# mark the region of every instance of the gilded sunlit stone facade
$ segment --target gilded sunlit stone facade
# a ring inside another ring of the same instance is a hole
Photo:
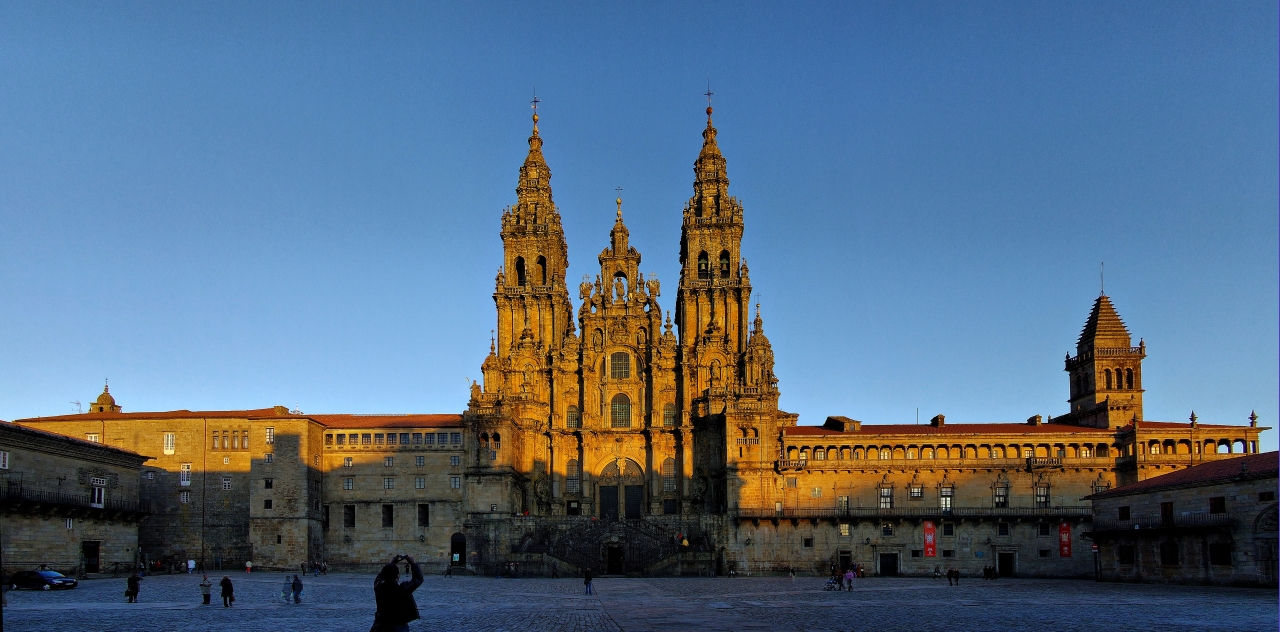
[[[640,273],[641,254],[631,243],[620,198],[595,273],[579,283],[576,305],[568,293],[568,251],[535,112],[526,158],[518,171],[515,203],[499,214],[502,254],[492,294],[496,318],[488,354],[462,414],[373,416],[309,415],[279,407],[244,411],[127,413],[105,393],[89,413],[19,422],[76,437],[95,432],[109,444],[155,457],[144,466],[142,492],[155,506],[138,538],[147,558],[192,556],[223,564],[253,559],[259,566],[291,568],[304,561],[368,565],[399,552],[478,572],[497,573],[518,562],[525,573],[588,568],[610,573],[771,573],[787,569],[823,573],[853,564],[883,575],[953,568],[962,572],[1084,577],[1092,572],[1087,495],[1209,461],[1258,451],[1259,426],[1150,421],[1143,414],[1145,342],[1136,344],[1107,295],[1096,298],[1072,353],[1066,356],[1068,410],[1056,417],[1031,416],[1025,423],[950,423],[940,414],[925,424],[869,424],[835,414],[820,425],[798,425],[797,415],[779,409],[780,385],[760,305],[754,302],[742,241],[747,219],[743,204],[730,194],[727,167],[708,106],[689,199],[680,214],[679,272],[673,306],[664,312],[659,280]]]

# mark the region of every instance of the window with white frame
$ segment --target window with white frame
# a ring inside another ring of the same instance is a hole
[[[460,489],[460,476],[450,476],[450,487],[453,489]]]
[[[90,477],[90,507],[103,508],[105,499],[105,489],[107,482],[106,478],[102,477]]]
[[[163,432],[163,455],[173,455],[176,450],[176,436],[174,432]]]
[[[274,427],[267,427],[264,429],[265,435],[265,444],[274,444],[275,431]]]
[[[232,490],[232,478],[229,476],[223,476],[221,480],[221,486],[222,490],[227,491]]]
[[[274,457],[273,453],[268,452],[264,454],[264,462],[269,464],[273,463],[273,459]]]
[[[344,457],[343,466],[347,468],[353,467],[353,457]]]
[[[189,486],[191,483],[192,463],[181,463],[179,470],[179,484],[185,486]]]
[[[893,487],[881,487],[879,490],[879,509],[893,509]]]
[[[180,502],[185,504],[190,502],[191,495],[189,491],[180,491],[179,498]]]
[[[455,467],[460,466],[460,456],[455,455],[450,457],[450,466]]]
[[[354,477],[343,477],[343,490],[354,490]]]
[[[0,451],[0,469],[9,469],[9,451]]]
[[[939,509],[944,513],[949,513],[952,509],[952,503],[954,490],[953,486],[947,485],[939,487]]]
[[[394,467],[394,457],[387,456],[389,457],[384,457],[384,467]]]
[[[394,489],[395,485],[395,479],[392,477],[383,477],[383,485],[384,489]]]
[[[100,437],[99,433],[86,433],[86,441],[94,443],[101,443]]]
[[[425,489],[426,485],[425,484],[425,477],[415,477],[415,488],[420,490]]]
[[[415,456],[415,467],[421,467],[425,466],[425,456]]]

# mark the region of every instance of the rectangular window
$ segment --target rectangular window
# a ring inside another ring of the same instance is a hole
[[[406,432],[402,432],[404,433],[399,433],[399,443],[402,445],[410,445],[410,433]]]
[[[382,528],[394,528],[394,506],[390,504],[384,504],[381,506],[382,514]]]
[[[788,477],[786,480],[786,484],[788,488],[798,488],[798,477]]]
[[[273,463],[274,457],[273,453],[268,452],[264,454],[264,462],[268,464]]]
[[[97,433],[86,433],[86,441],[94,443],[101,443],[100,439],[100,435]]]
[[[802,547],[808,549],[813,548],[814,544],[814,537],[803,537],[802,540]]]
[[[326,503],[322,508],[322,530],[326,532],[330,529],[330,506]]]
[[[1116,556],[1117,564],[1122,565],[1133,565],[1135,560],[1135,547],[1132,545],[1118,545],[1116,551]]]
[[[460,489],[460,476],[451,476],[449,480],[450,480],[450,487],[453,489]]]
[[[429,445],[434,444],[434,434],[430,433],[422,434],[424,433],[413,433],[414,445],[425,444]]]
[[[839,496],[837,506],[838,504],[838,511],[841,513],[848,513],[850,506],[850,497],[846,495],[847,496]]]
[[[273,478],[264,478],[264,489],[273,489]],[[229,480],[229,477],[224,477],[224,480]]]
[[[384,457],[384,467],[394,467],[394,457]]]
[[[232,478],[229,476],[223,476],[221,480],[221,490],[227,491],[232,489]]]
[[[998,535],[1002,536],[1006,536],[1010,535],[1010,528],[1008,523],[1000,522],[997,526],[997,531]]]
[[[1050,524],[1041,522],[1038,526],[1038,536],[1052,536],[1052,528]]]
[[[942,552],[942,558],[955,558],[955,551],[951,549],[944,549]]]
[[[374,445],[384,445],[384,433],[374,433]]]
[[[430,511],[429,504],[417,504],[417,525],[420,527],[430,527]]]
[[[1037,485],[1035,488],[1035,506],[1039,508],[1046,508],[1050,506],[1050,490],[1048,485]]]
[[[425,456],[415,456],[415,467],[421,467],[425,466]]]
[[[185,490],[180,492],[179,497],[181,503],[190,503],[190,492]]]
[[[919,558],[923,557],[923,549],[912,549],[911,552],[911,558]]]
[[[89,503],[91,507],[100,508],[104,507],[105,491],[105,487],[99,486],[94,486],[90,488],[90,499]]]
[[[942,525],[942,536],[955,536],[955,523],[944,522]]]
[[[66,529],[70,530],[74,528],[74,518],[67,518],[65,523],[66,525]]]
[[[0,451],[0,469],[9,469],[9,451]]]
[[[324,443],[327,446],[331,446],[334,442],[334,435],[331,433],[325,434]]]
[[[356,523],[356,505],[343,505],[343,524],[344,528],[354,528]]]
[[[354,477],[343,477],[343,490],[354,490]]]
[[[456,432],[450,434],[451,444],[456,445],[460,445],[462,442],[462,437],[461,433]]]
[[[893,489],[890,487],[883,487],[879,489],[879,509],[893,509]]]
[[[1209,543],[1209,560],[1211,565],[1228,566],[1232,564],[1232,544],[1228,542]]]
[[[812,487],[811,490],[811,498],[822,498],[822,487]]]
[[[923,486],[917,485],[913,485],[909,487],[909,499],[914,500],[921,500],[923,497]]]
[[[274,427],[267,427],[264,429],[265,435],[265,444],[274,444]]]
[[[348,436],[348,445],[355,446],[359,444],[359,435],[355,433],[350,433]]]
[[[1225,497],[1221,496],[1209,498],[1209,512],[1212,514],[1219,514],[1226,513],[1226,508]]]
[[[851,534],[851,525],[848,523],[840,523],[839,528],[839,532],[840,536],[845,537],[849,537]]]
[[[993,503],[994,507],[1001,508],[1008,507],[1008,496],[1009,488],[1004,485],[997,485],[993,491]]]
[[[165,432],[163,435],[163,455],[174,455],[176,448],[176,435],[172,432]]]
[[[447,445],[448,441],[448,432],[441,432],[437,434],[438,444],[443,447],[443,446]]]
[[[347,468],[353,467],[353,457],[344,457],[343,466]]]
[[[1041,558],[1049,558],[1051,551],[1048,549],[1038,549],[1038,556]]]
[[[1130,506],[1120,506],[1117,510],[1117,514],[1118,520],[1123,521],[1129,521],[1131,518],[1131,513]]]
[[[179,480],[180,485],[187,486],[191,484],[192,463],[180,463]]]
[[[372,445],[372,433],[362,433],[361,438],[361,445]]]
[[[384,489],[394,489],[395,478],[391,477],[383,477],[383,485]]]
[[[272,499],[264,499],[263,504],[263,510],[271,510],[273,506],[273,502]]]
[[[453,455],[455,456],[450,456],[450,466],[456,467],[460,466],[460,456]]]
[[[945,514],[949,514],[952,509],[952,504],[954,488],[951,486],[944,486],[939,488],[939,509]]]
[[[420,490],[425,489],[426,485],[425,484],[425,477],[415,477],[415,488]]]
[[[388,433],[386,436],[387,445],[397,445],[397,439],[398,435],[395,433]]]

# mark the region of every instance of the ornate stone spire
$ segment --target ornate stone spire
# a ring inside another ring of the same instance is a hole
[[[617,208],[615,224],[612,228],[610,233],[612,249],[614,253],[618,254],[627,252],[629,245],[629,231],[624,222],[621,209],[622,201],[620,197],[616,199]]]
[[[525,160],[520,169],[517,187],[517,203],[513,211],[515,223],[541,225],[552,223],[559,224],[559,218],[552,199],[552,192],[550,184],[551,172],[542,153],[542,140],[539,133],[538,122],[537,105],[540,101],[536,96],[533,100],[533,112],[532,117],[533,125],[531,135],[528,140],[529,150]]]
[[[692,202],[700,217],[712,217],[720,214],[721,200],[727,201],[729,181],[727,177],[726,161],[719,148],[716,139],[717,131],[712,122],[712,108],[709,104],[706,109],[707,117],[707,125],[702,134],[704,141],[695,165],[694,198]]]

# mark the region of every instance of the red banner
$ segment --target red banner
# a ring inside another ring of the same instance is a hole
[[[1066,522],[1061,522],[1059,529],[1059,548],[1061,557],[1071,557],[1072,550],[1071,539],[1071,529],[1070,524]]]
[[[923,521],[924,548],[924,557],[936,557],[936,537],[935,526],[932,521]]]

